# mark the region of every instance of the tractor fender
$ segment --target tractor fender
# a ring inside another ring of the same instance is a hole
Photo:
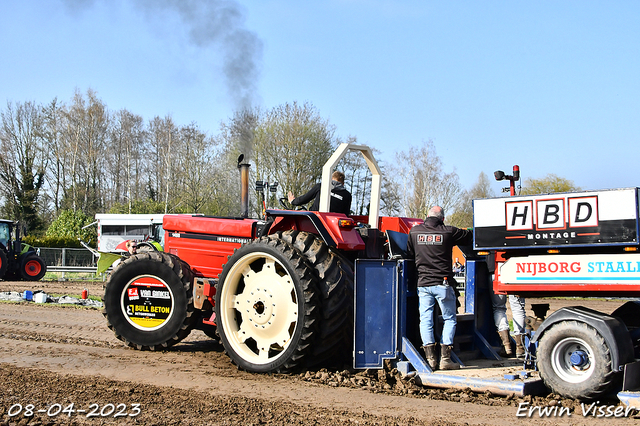
[[[333,248],[352,251],[363,250],[366,246],[356,228],[345,229],[338,226],[339,219],[347,219],[346,215],[335,213],[321,213],[313,211],[297,210],[267,210],[267,220],[274,219],[274,223],[265,233],[272,234],[278,231],[285,231],[289,229],[296,229],[309,232],[319,236],[326,245]]]
[[[566,321],[577,321],[582,322],[594,328],[605,340],[611,352],[613,371],[621,370],[626,364],[634,360],[634,353],[633,344],[629,332],[624,323],[617,318],[582,306],[562,308],[551,314],[538,328],[532,340],[534,343],[540,340],[546,331],[556,324]]]

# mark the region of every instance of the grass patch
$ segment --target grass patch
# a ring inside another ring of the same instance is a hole
[[[103,274],[99,275],[95,275],[94,273],[84,272],[47,272],[41,281],[81,281],[102,282],[106,281],[106,275]]]

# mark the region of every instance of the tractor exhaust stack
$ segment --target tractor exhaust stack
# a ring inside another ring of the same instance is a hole
[[[250,164],[246,163],[243,163],[244,158],[244,154],[241,154],[238,159],[238,166],[237,166],[240,171],[241,183],[241,210],[240,214],[242,218],[247,218],[249,214],[249,170]]]

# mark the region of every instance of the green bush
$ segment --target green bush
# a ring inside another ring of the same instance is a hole
[[[48,236],[40,237],[29,235],[22,239],[23,242],[35,247],[60,248],[81,248],[82,246],[77,238],[63,236],[61,237],[54,236],[50,237]]]
[[[71,238],[76,240],[79,236],[84,241],[95,240],[97,237],[97,230],[95,226],[90,226],[83,229],[84,226],[91,224],[94,220],[81,211],[63,210],[46,231],[46,237]]]

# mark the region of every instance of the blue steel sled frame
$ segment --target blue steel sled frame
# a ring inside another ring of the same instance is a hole
[[[427,387],[470,389],[477,392],[491,391],[496,394],[506,395],[513,394],[519,396],[540,394],[546,390],[540,379],[532,378],[525,372],[500,378],[486,378],[470,377],[452,372],[433,372],[416,348],[420,343],[418,332],[418,314],[413,262],[409,260],[373,260],[357,259],[355,265],[355,278],[354,301],[355,306],[354,343],[354,369],[383,369],[385,360],[390,360],[402,374],[415,374],[419,383]],[[492,347],[499,346],[493,322],[489,291],[493,291],[488,279],[487,269],[484,259],[467,258],[466,263],[466,277],[464,314],[458,314],[457,340],[461,340],[479,356],[491,360],[502,360]],[[487,300],[488,303],[475,304],[477,300]],[[453,353],[455,361],[463,362]]]

